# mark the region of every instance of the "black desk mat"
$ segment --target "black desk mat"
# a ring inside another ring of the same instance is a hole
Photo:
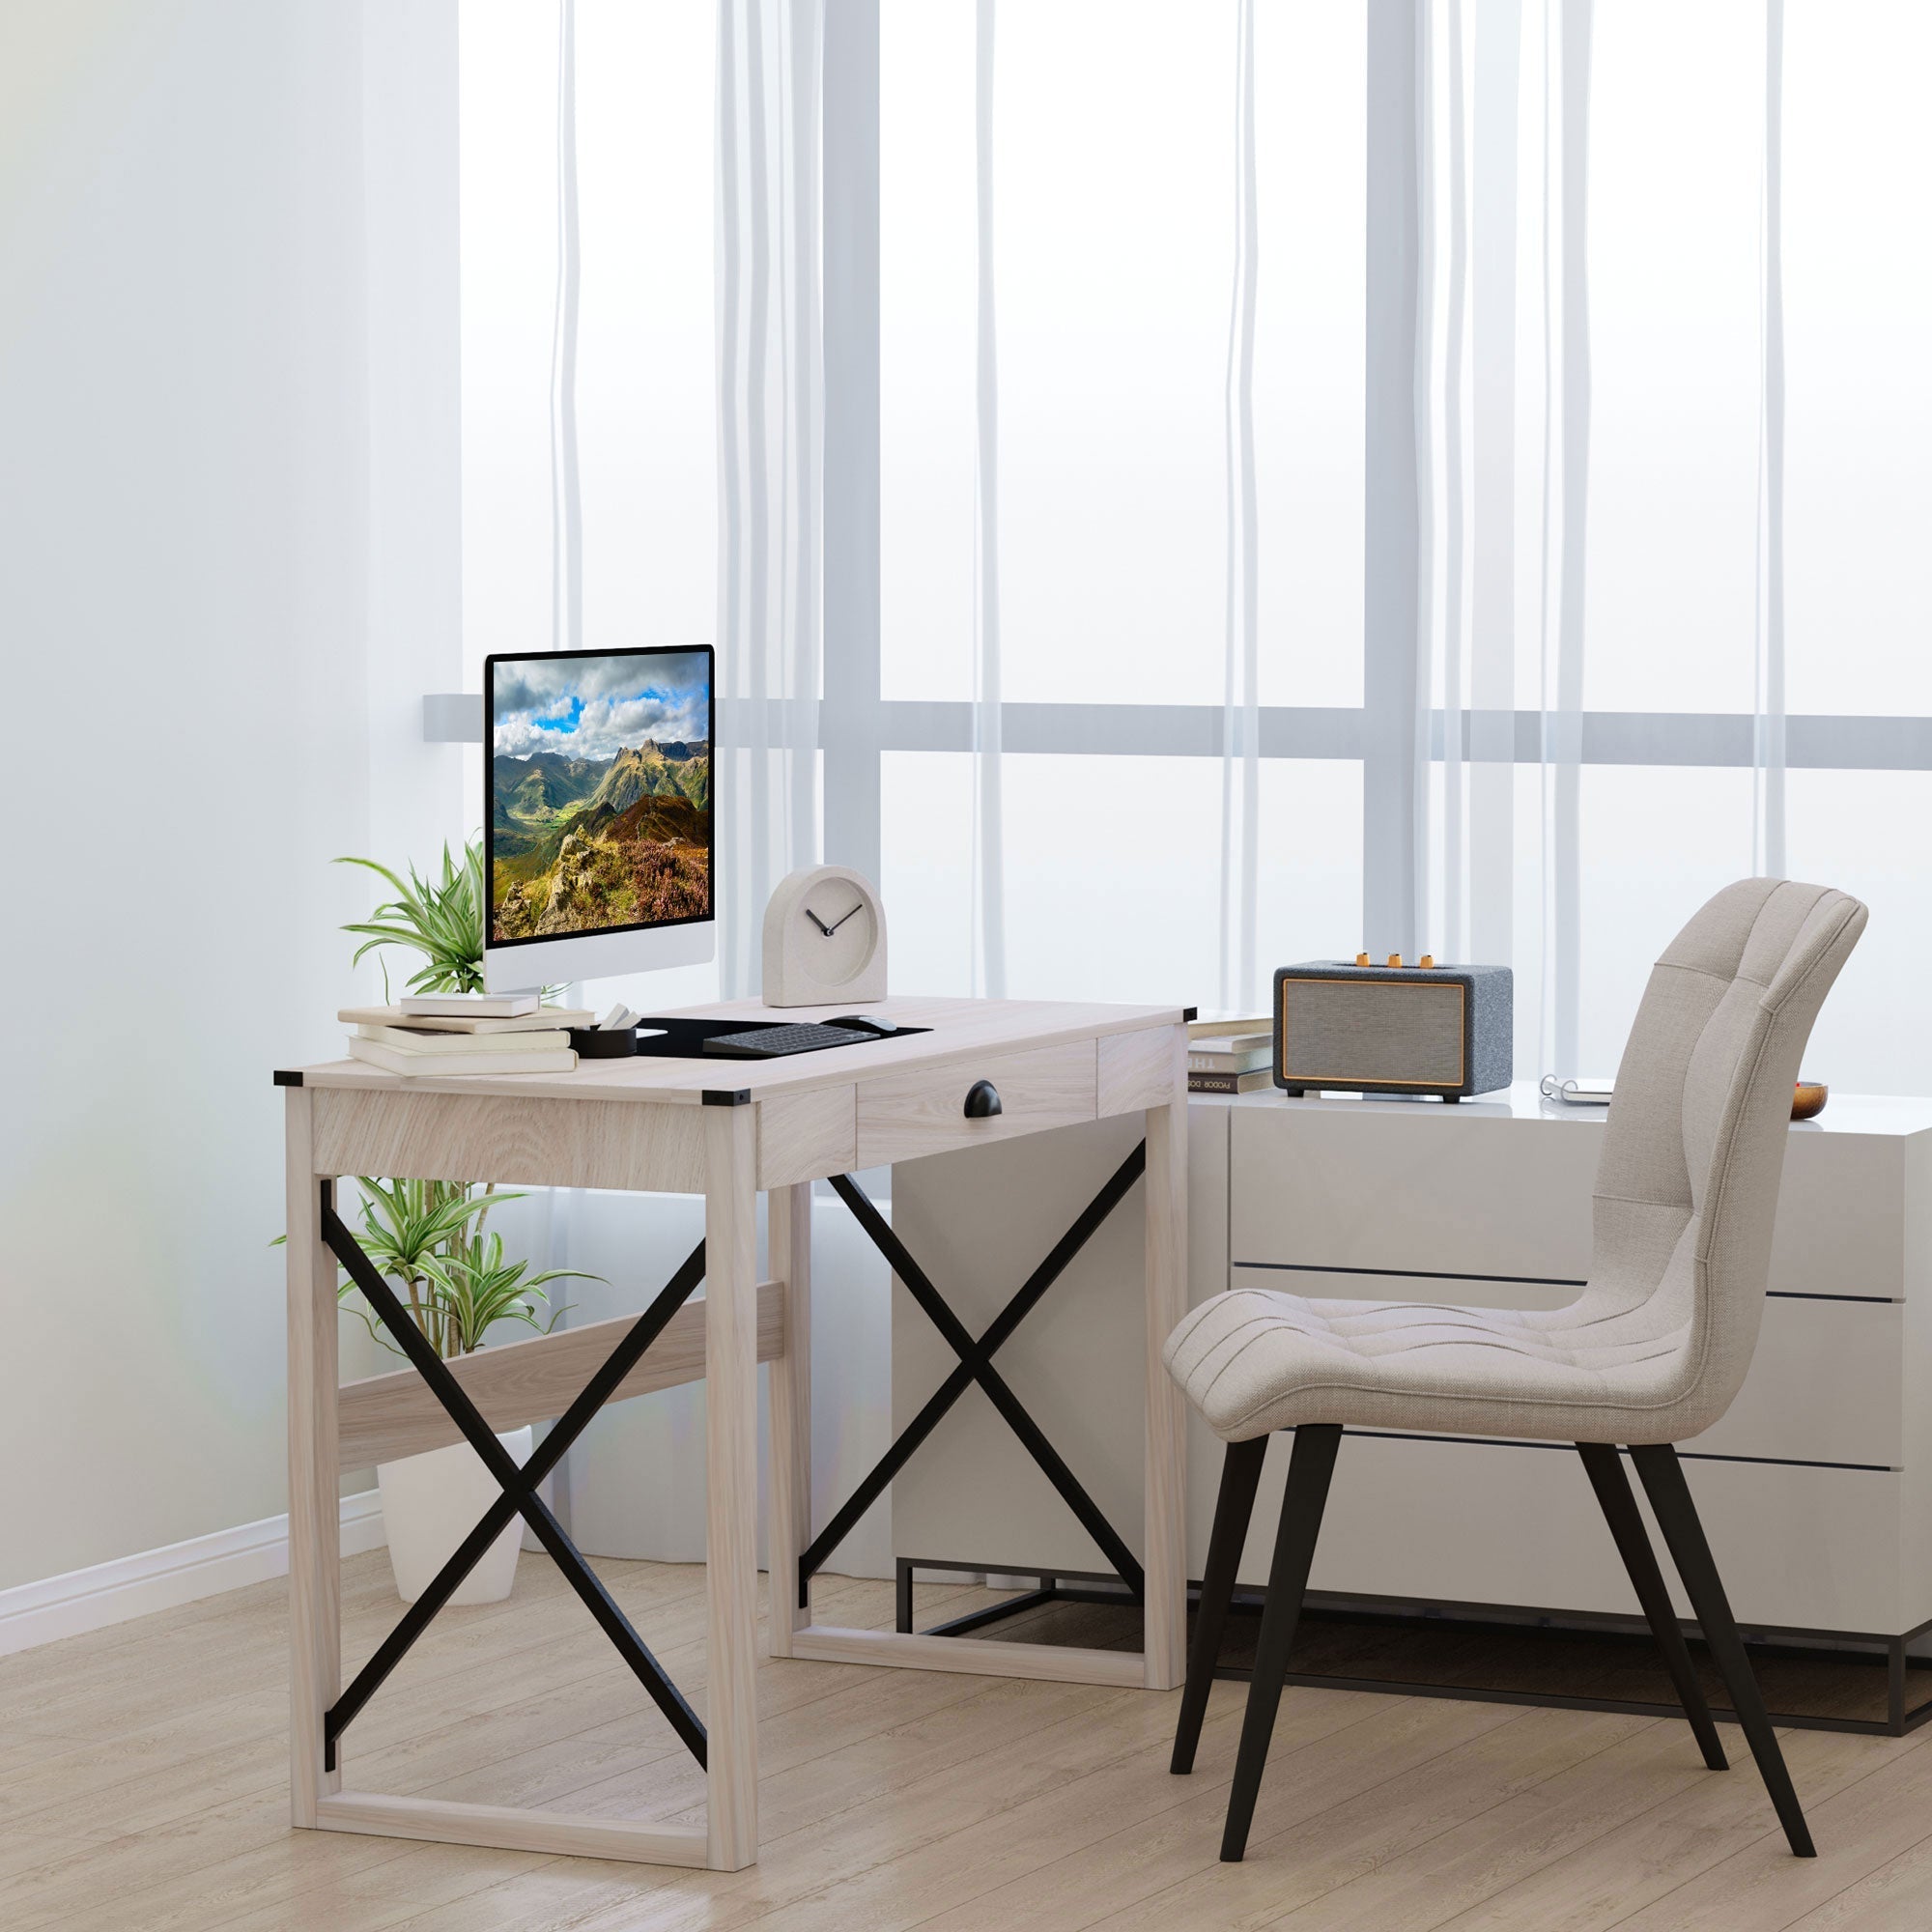
[[[662,1033],[650,1037],[639,1037],[636,1049],[637,1057],[700,1060],[711,1065],[723,1067],[748,1063],[730,1056],[705,1054],[703,1040],[716,1036],[770,1030],[777,1027],[822,1022],[644,1017],[639,1021],[639,1029],[664,1029]],[[930,1032],[929,1027],[900,1027],[889,1038],[898,1038]],[[882,1037],[854,1031],[851,1044],[879,1043]],[[829,1046],[814,1051],[837,1051],[838,1047]]]

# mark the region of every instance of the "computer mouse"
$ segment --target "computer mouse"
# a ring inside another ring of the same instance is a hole
[[[867,1033],[882,1037],[894,1037],[900,1031],[896,1027],[865,1015],[849,1014],[827,1019],[824,1024],[862,1033]]]

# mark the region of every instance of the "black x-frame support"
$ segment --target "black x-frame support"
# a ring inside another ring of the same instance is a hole
[[[325,1767],[334,1771],[340,1736],[495,1541],[521,1515],[701,1768],[707,1764],[706,1729],[542,1499],[536,1490],[705,1277],[705,1246],[700,1241],[522,1465],[515,1462],[334,1209],[333,1181],[321,1180],[321,1236],[503,1492],[325,1716]]]
[[[1146,1170],[1146,1141],[1136,1146],[980,1338],[975,1338],[950,1308],[919,1264],[849,1174],[831,1177],[831,1185],[958,1358],[958,1363],[798,1560],[798,1604],[809,1608],[809,1580],[854,1527],[967,1388],[977,1382],[1107,1558],[1135,1600],[1145,1597],[1143,1567],[993,1365],[992,1358]]]

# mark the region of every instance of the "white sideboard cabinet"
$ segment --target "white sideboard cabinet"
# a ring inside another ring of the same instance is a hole
[[[1932,1100],[1834,1095],[1819,1121],[1792,1125],[1760,1341],[1745,1388],[1723,1420],[1679,1451],[1740,1622],[1759,1634],[1885,1640],[1898,1680],[1932,1621]],[[1252,1094],[1190,1106],[1190,1293],[1194,1301],[1238,1283],[1316,1295],[1551,1307],[1571,1298],[1586,1273],[1602,1111],[1560,1107],[1526,1084],[1465,1103]],[[1310,1585],[1321,1598],[1478,1618],[1578,1623],[1637,1617],[1637,1608],[1576,1453],[1561,1445],[1350,1431],[1343,1444]],[[1012,1336],[999,1365],[1080,1481],[1132,1545],[1139,1543],[1139,1408],[1117,1400],[1141,1348],[1137,1189]],[[895,1223],[972,1329],[982,1329],[1133,1140],[1123,1124],[1117,1148],[1094,1135],[1047,1137],[900,1166],[894,1178]],[[899,1556],[1027,1575],[1104,1573],[1101,1555],[976,1392],[960,1403],[894,1487],[894,1546]],[[917,1315],[894,1323],[895,1409],[902,1425],[952,1364],[951,1354]],[[1200,1577],[1222,1449],[1196,1420],[1189,1439],[1189,1569]],[[1240,1579],[1264,1583],[1287,1460],[1286,1441],[1272,1445]]]

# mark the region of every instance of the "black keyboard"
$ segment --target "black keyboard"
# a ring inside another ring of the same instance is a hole
[[[827,1048],[856,1044],[881,1037],[872,1033],[826,1024],[803,1023],[788,1025],[770,1026],[743,1032],[713,1036],[703,1040],[703,1051],[708,1054],[750,1059],[781,1057]]]

